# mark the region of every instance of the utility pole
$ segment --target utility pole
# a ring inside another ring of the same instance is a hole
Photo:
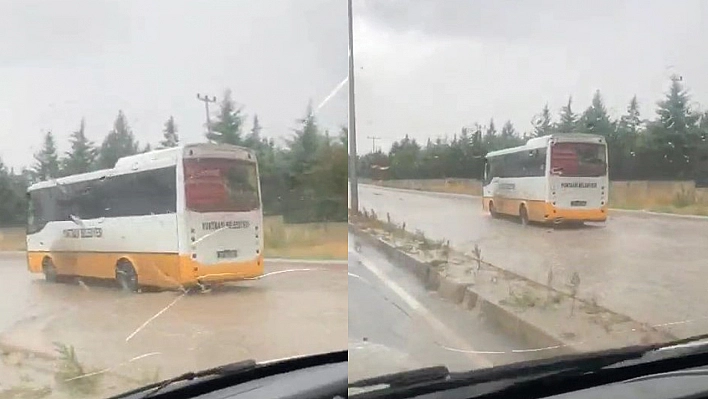
[[[348,0],[348,15],[349,69],[348,79],[349,87],[349,116],[348,120],[349,148],[349,169],[351,204],[351,210],[353,215],[358,215],[359,211],[358,181],[357,174],[357,166],[358,160],[357,156],[356,133],[355,108],[355,94],[353,38],[353,21],[352,0]]]
[[[372,140],[372,153],[375,153],[376,149],[376,148],[375,144],[376,140],[380,140],[381,138],[382,137],[371,136],[367,136],[367,138]]]
[[[216,97],[214,96],[210,97],[207,95],[203,95],[197,94],[197,99],[204,102],[205,103],[206,117],[206,121],[208,132],[211,136],[212,131],[211,130],[210,116],[209,109],[209,104],[211,103],[215,103],[216,101]]]

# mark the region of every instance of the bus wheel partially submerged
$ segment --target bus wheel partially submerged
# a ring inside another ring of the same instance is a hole
[[[126,259],[122,259],[117,263],[115,272],[116,274],[116,280],[119,286],[123,291],[130,292],[138,292],[139,290],[138,276],[136,271],[134,267],[130,261]]]
[[[44,275],[46,281],[49,282],[54,283],[58,281],[58,273],[56,267],[50,257],[45,257],[42,261],[42,271]]]
[[[521,204],[519,210],[519,219],[522,226],[527,226],[529,223],[529,218],[528,211],[525,204]]]
[[[498,218],[499,215],[498,214],[494,206],[494,202],[493,201],[489,201],[488,203],[488,207],[490,215],[493,218]]]

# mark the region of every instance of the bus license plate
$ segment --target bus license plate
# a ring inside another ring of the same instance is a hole
[[[238,257],[238,251],[236,250],[223,250],[221,251],[217,251],[217,258],[221,259],[228,258],[234,258]]]
[[[585,201],[579,201],[575,200],[577,201],[571,201],[571,206],[586,206],[587,202]]]

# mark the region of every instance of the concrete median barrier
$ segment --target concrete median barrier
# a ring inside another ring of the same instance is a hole
[[[577,298],[573,299],[562,293],[551,290],[506,271],[490,272],[475,283],[449,275],[444,269],[403,250],[384,240],[371,229],[350,223],[349,232],[377,249],[395,265],[405,269],[414,275],[428,290],[437,292],[440,297],[469,311],[471,317],[476,317],[525,344],[528,352],[538,352],[539,357],[569,353],[593,351],[642,344],[664,343],[676,339],[673,335]],[[535,287],[533,303],[525,305],[511,302],[506,287],[509,280],[509,293],[513,284],[526,287]],[[544,296],[546,292],[553,304],[546,306]],[[504,275],[509,279],[502,281]]]

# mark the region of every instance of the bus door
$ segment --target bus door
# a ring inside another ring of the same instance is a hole
[[[494,165],[496,162],[489,158],[485,158],[484,172],[483,181],[483,198],[494,198],[496,194],[498,182],[498,177],[494,176],[497,168]]]

